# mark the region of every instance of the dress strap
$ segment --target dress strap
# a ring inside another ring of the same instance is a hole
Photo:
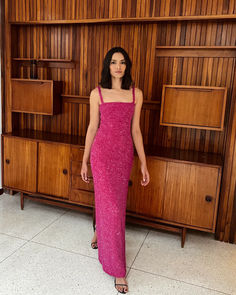
[[[133,98],[133,103],[135,103],[135,88],[134,84],[132,88]]]
[[[100,94],[101,101],[103,104],[103,99],[100,86],[98,85],[99,94]]]

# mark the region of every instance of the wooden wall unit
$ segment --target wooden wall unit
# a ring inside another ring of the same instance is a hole
[[[196,1],[182,0],[172,1],[148,0],[116,1],[112,0],[96,1],[92,7],[87,0],[57,1],[29,1],[5,0],[5,33],[4,58],[4,94],[3,133],[26,129],[42,132],[45,142],[48,132],[53,142],[59,143],[57,134],[81,138],[85,137],[89,121],[89,93],[98,84],[102,67],[102,61],[107,50],[114,46],[120,46],[125,48],[133,61],[132,76],[136,84],[144,92],[144,103],[140,121],[145,147],[159,147],[217,155],[223,157],[222,170],[222,180],[220,184],[219,206],[216,230],[216,239],[228,241],[232,226],[231,222],[233,214],[234,194],[233,189],[236,177],[235,149],[236,117],[236,80],[235,73],[236,51],[236,5],[234,0],[227,1],[205,0]],[[160,104],[163,84],[172,85],[188,85],[227,88],[224,125],[222,131],[208,130],[160,125]],[[46,116],[39,114],[12,113],[11,78],[30,79],[30,69],[28,59],[37,59],[44,60],[38,68],[38,77],[42,80],[62,81],[62,106],[61,113],[51,116]],[[156,169],[159,164],[167,169],[168,165],[160,159],[153,161],[150,157],[150,169],[161,183],[161,177]],[[79,201],[84,198],[77,190],[77,178],[74,173],[73,193],[69,190],[69,197]],[[153,215],[150,204],[154,202],[155,206],[164,206],[164,199],[152,200],[150,196],[145,211]],[[151,190],[161,195],[164,194],[160,185],[156,184]],[[92,207],[91,190],[85,190],[86,196]],[[156,215],[160,215],[162,209],[158,208]],[[192,168],[193,173],[197,174],[197,168]],[[74,165],[69,167],[75,171]],[[80,147],[85,143],[80,142]]]
[[[46,115],[54,115],[58,114],[61,110],[61,102],[60,93],[61,83],[58,81],[49,80],[29,79],[11,79],[12,107],[12,111],[15,112],[30,113]]]
[[[222,131],[224,126],[225,109],[227,94],[227,89],[224,87],[188,86],[182,85],[163,85],[161,109],[160,114],[160,125],[168,126],[192,128]]]

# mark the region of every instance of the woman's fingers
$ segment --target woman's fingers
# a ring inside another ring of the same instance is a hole
[[[82,172],[81,174],[82,180],[86,182],[87,183],[89,183],[89,178],[88,180],[87,173],[86,172]]]
[[[145,186],[149,183],[150,179],[148,172],[145,172],[143,175],[143,179],[141,181],[141,185]]]

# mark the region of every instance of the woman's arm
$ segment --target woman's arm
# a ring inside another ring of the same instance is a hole
[[[87,179],[87,163],[89,159],[90,152],[91,146],[92,144],[98,128],[99,122],[99,104],[98,91],[99,90],[95,89],[91,91],[90,98],[90,120],[86,135],[85,142],[85,148],[83,156],[81,174],[83,180],[87,182],[89,182]]]
[[[143,94],[141,90],[136,88],[135,90],[136,100],[135,109],[132,122],[132,135],[134,144],[141,163],[141,169],[143,176],[143,181],[141,181],[142,186],[143,185],[147,185],[150,179],[150,177],[147,168],[146,158],[144,150],[142,134],[141,135],[140,124],[140,120],[141,110],[143,102]]]

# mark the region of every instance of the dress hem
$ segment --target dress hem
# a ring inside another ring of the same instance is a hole
[[[123,275],[118,275],[106,270],[103,265],[101,261],[98,259],[102,266],[104,272],[111,276],[118,278],[122,278],[121,277],[123,278],[126,277],[126,273]]]

